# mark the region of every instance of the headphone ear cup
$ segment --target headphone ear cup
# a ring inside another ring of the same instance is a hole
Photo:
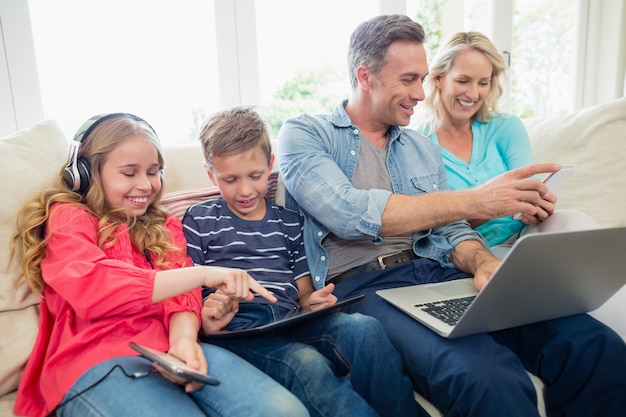
[[[63,176],[63,181],[66,187],[72,191],[74,191],[84,196],[88,190],[91,177],[90,170],[90,164],[86,159],[81,157],[76,160],[75,163],[71,163],[64,169]]]
[[[82,195],[86,195],[89,188],[91,177],[90,169],[90,165],[86,158],[78,158],[76,165],[79,177],[78,182],[77,192]]]
[[[75,182],[76,177],[74,174],[74,164],[70,163],[65,168],[63,172],[63,182],[64,184],[69,190],[74,191],[76,180]]]

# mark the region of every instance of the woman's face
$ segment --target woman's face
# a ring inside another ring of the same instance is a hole
[[[435,78],[435,87],[439,90],[441,97],[441,102],[445,110],[444,115],[449,121],[458,122],[471,121],[483,103],[491,88],[491,77],[493,70],[493,64],[485,54],[473,49],[468,49],[457,55],[449,72],[444,75]]]
[[[104,158],[100,173],[106,202],[112,208],[125,208],[131,210],[135,216],[143,215],[161,188],[160,168],[157,149],[146,139],[138,134],[121,143]]]

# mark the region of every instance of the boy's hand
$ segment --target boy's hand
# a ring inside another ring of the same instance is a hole
[[[336,304],[338,298],[331,293],[334,289],[334,284],[330,283],[323,288],[319,290],[313,291],[310,295],[308,300],[309,304],[310,311],[314,311],[322,308]]]
[[[239,300],[228,296],[223,293],[219,290],[211,294],[204,300],[201,313],[202,325],[202,330],[205,334],[209,334],[221,330],[233,319],[239,308]]]

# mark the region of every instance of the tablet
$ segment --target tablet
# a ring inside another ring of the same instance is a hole
[[[256,327],[234,330],[223,330],[203,336],[200,338],[206,340],[215,339],[222,339],[243,337],[247,337],[269,333],[276,330],[303,323],[338,311],[343,307],[358,302],[366,296],[362,294],[357,296],[338,301],[336,304],[313,311],[300,314],[281,320]]]
[[[144,346],[139,345],[131,341],[129,343],[131,348],[132,348],[148,359],[159,365],[167,371],[191,381],[195,381],[210,385],[219,385],[219,381],[188,366],[187,364],[175,357],[166,353]]]

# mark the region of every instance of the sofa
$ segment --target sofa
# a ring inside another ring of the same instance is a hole
[[[69,141],[55,121],[48,119],[0,140],[0,241],[0,388],[0,417],[11,416],[18,382],[36,336],[38,320],[38,300],[25,285],[14,285],[17,268],[15,264],[9,265],[10,237],[14,231],[16,213],[24,202],[43,189],[56,177],[67,156]],[[536,161],[553,161],[576,166],[576,171],[559,193],[558,208],[571,208],[584,211],[597,220],[602,227],[626,226],[626,108],[626,97],[611,102],[565,114],[524,119]],[[187,205],[217,195],[217,190],[210,183],[203,169],[199,144],[164,146],[166,160],[164,205],[175,215],[182,216]],[[591,314],[613,328],[626,340],[626,286],[603,306]],[[278,202],[284,201],[284,192],[275,173],[272,192]],[[418,397],[434,417],[442,414]],[[540,392],[541,384],[536,380]]]

